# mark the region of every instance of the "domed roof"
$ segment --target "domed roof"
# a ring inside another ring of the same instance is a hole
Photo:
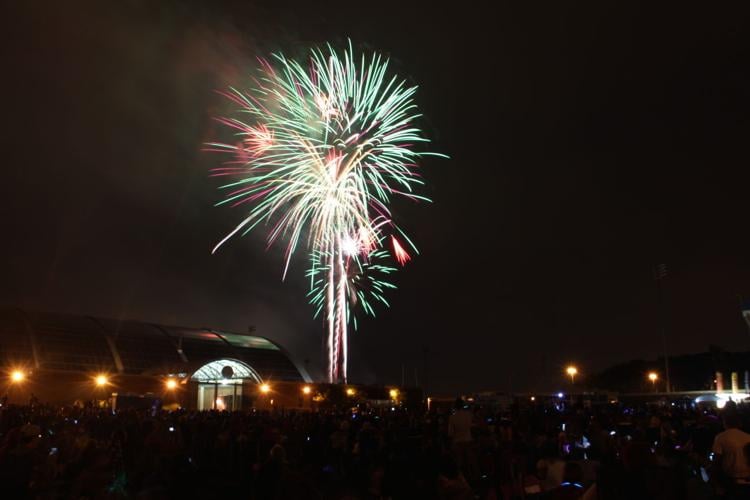
[[[235,359],[249,365],[261,378],[287,381],[300,381],[308,379],[293,363],[284,349],[267,338],[208,328],[195,328],[172,326],[136,321],[52,313],[29,312],[18,309],[0,309],[0,363],[9,366],[24,364],[40,369],[89,372],[106,371],[128,374],[153,375],[169,373],[189,373],[217,359]]]

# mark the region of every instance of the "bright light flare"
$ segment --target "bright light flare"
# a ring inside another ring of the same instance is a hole
[[[378,243],[376,238],[370,231],[367,227],[361,226],[358,232],[359,244],[361,246],[361,250],[363,254],[368,254],[372,253],[375,249]]]
[[[346,391],[347,396],[353,397],[356,393],[356,390],[353,388],[347,388]]]
[[[271,390],[271,388],[269,384],[263,383],[265,384],[261,384],[260,389],[261,392],[265,394],[269,393]]]
[[[303,386],[302,390],[303,394],[308,395],[310,394],[312,390],[310,386]]]
[[[657,373],[655,372],[649,372],[648,375],[648,379],[653,383],[657,381],[658,379],[659,378]]]
[[[24,372],[20,370],[13,370],[11,374],[11,381],[17,383],[24,381],[26,377]]]
[[[166,380],[165,385],[168,390],[173,390],[177,388],[178,384],[176,380],[171,378]]]
[[[96,386],[101,387],[106,386],[109,382],[108,378],[107,376],[103,374],[99,374],[94,379]]]
[[[399,396],[399,390],[397,389],[391,389],[389,392],[389,394],[390,398],[394,400],[398,398]]]
[[[321,118],[328,119],[338,114],[338,110],[334,107],[330,98],[321,94],[319,94],[314,97],[314,100],[321,114]]]
[[[347,256],[356,256],[359,252],[359,246],[357,242],[352,238],[347,235],[342,239],[342,249]]]

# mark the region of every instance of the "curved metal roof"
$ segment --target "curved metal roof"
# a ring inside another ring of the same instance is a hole
[[[300,381],[309,379],[293,363],[283,348],[264,337],[204,328],[192,328],[162,325],[135,321],[51,313],[29,312],[18,309],[1,309],[0,314],[0,363],[7,366],[25,364],[41,369],[90,372],[97,371],[130,374],[159,374],[184,372],[189,373],[214,360],[227,358],[236,359],[248,364],[264,379]]]

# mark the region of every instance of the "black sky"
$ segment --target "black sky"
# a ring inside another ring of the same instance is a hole
[[[262,233],[233,241],[212,257],[209,249],[243,217],[240,209],[212,208],[219,195],[206,173],[221,160],[201,152],[201,144],[220,133],[211,119],[226,106],[213,91],[243,82],[255,57],[278,49],[294,53],[309,45],[352,38],[356,46],[390,53],[396,71],[421,85],[418,102],[427,117],[422,126],[451,160],[428,160],[423,167],[433,205],[398,204],[396,213],[423,252],[397,278],[400,291],[391,295],[392,308],[365,323],[352,340],[353,378],[367,382],[400,382],[402,363],[411,382],[415,367],[423,381],[426,346],[430,387],[438,390],[554,388],[564,363],[575,360],[586,374],[627,358],[654,358],[659,348],[652,265],[666,262],[670,351],[678,354],[703,350],[711,343],[730,349],[750,349],[750,335],[739,314],[738,295],[750,295],[750,238],[748,230],[748,149],[750,101],[750,29],[746,10],[726,3],[674,8],[629,2],[605,6],[598,2],[500,2],[493,8],[401,2],[172,2],[12,2],[3,6],[2,144],[0,305],[242,330],[252,325],[319,369],[323,362],[322,323],[311,319],[300,262],[286,283],[281,284],[282,253],[265,250]]]

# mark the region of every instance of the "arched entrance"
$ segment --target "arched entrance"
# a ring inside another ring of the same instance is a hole
[[[212,409],[232,411],[242,409],[243,383],[257,384],[261,382],[261,377],[252,367],[240,361],[231,359],[221,359],[207,363],[194,372],[190,380],[198,383],[197,398],[197,410],[208,410]]]

